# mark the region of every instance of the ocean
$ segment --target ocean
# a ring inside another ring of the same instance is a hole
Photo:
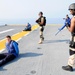
[[[6,24],[8,25],[15,24],[21,24],[19,25],[24,24],[30,23],[32,25],[36,24],[35,20],[37,19],[15,19],[7,20],[3,19],[5,20],[0,20],[0,26],[2,26]],[[61,18],[47,18],[47,24],[64,24],[64,20]]]

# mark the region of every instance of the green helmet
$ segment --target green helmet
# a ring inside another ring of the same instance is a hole
[[[75,10],[75,3],[73,3],[69,6],[69,10]]]

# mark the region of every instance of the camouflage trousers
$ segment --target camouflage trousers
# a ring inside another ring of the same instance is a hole
[[[42,41],[44,38],[43,34],[44,28],[44,26],[40,26],[40,40]]]
[[[75,64],[75,36],[72,36],[71,42],[69,48],[69,52],[70,56],[68,61],[68,65],[72,66],[72,68]]]

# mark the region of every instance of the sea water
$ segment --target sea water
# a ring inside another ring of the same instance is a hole
[[[30,23],[31,25],[36,24],[35,20],[36,22],[36,19],[12,19],[10,20],[0,20],[0,26],[2,26],[6,24],[25,24]],[[64,20],[61,18],[47,18],[47,24],[64,24]]]

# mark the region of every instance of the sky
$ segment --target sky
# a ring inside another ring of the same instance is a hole
[[[70,14],[68,10],[69,5],[73,3],[75,3],[75,0],[0,0],[0,20],[5,19],[24,19],[33,18],[37,18],[38,16],[38,14],[41,10],[44,14],[44,16],[46,16],[48,18],[61,18],[65,17],[66,14]]]

